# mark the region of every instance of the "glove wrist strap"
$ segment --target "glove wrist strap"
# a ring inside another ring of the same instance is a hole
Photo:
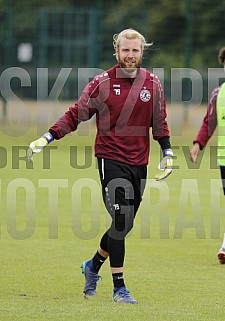
[[[173,157],[173,153],[172,149],[165,149],[161,152],[163,153],[163,157],[168,156]]]
[[[46,139],[48,143],[48,144],[52,142],[54,139],[54,138],[50,132],[46,132],[48,133],[45,133],[42,137]]]

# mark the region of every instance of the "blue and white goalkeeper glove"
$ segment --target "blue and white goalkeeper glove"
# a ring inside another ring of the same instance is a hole
[[[40,138],[30,143],[29,147],[27,151],[27,157],[29,161],[32,161],[33,159],[33,154],[41,152],[42,149],[47,145],[54,140],[54,139],[51,133],[50,134],[49,132],[45,134]]]
[[[161,181],[165,179],[172,173],[173,167],[173,151],[170,149],[167,149],[163,150],[163,158],[159,164],[158,167],[161,171],[162,172],[155,175],[155,179],[158,181]]]

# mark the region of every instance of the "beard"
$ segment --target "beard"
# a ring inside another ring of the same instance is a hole
[[[120,64],[121,68],[123,68],[126,72],[130,73],[134,72],[138,68],[140,68],[142,62],[142,58],[137,59],[139,60],[133,59],[121,59],[119,55],[118,56],[118,63]]]

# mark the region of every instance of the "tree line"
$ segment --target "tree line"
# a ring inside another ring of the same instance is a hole
[[[113,34],[121,31],[122,29],[132,27],[142,32],[148,41],[153,42],[153,46],[145,56],[144,63],[155,67],[169,68],[176,67],[189,67],[197,69],[201,69],[215,67],[219,67],[217,59],[218,50],[225,45],[224,36],[224,22],[225,2],[221,1],[218,5],[209,0],[183,0],[179,1],[175,0],[131,0],[128,2],[124,0],[110,0],[106,1],[102,0],[44,0],[0,0],[0,12],[1,16],[0,29],[0,57],[2,62],[4,51],[4,41],[7,41],[8,33],[8,28],[12,28],[12,35],[16,36],[16,42],[32,42],[36,35],[37,12],[41,9],[48,9],[88,8],[93,8],[99,12],[99,33],[96,37],[96,41],[101,41],[101,60],[98,67],[103,68],[108,67],[114,60],[113,54],[112,39]],[[13,12],[13,19],[7,21],[6,13]]]

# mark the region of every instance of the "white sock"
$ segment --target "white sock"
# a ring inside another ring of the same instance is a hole
[[[223,238],[223,244],[222,242],[221,249],[219,249],[225,251],[225,232]]]

